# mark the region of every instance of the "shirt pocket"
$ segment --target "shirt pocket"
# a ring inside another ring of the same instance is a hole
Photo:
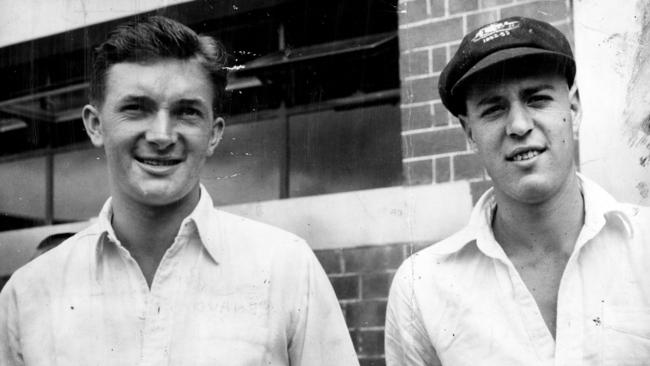
[[[603,313],[603,361],[604,365],[647,365],[650,361],[650,308],[646,307],[620,306],[605,306]]]
[[[210,327],[203,327],[194,333],[194,337],[188,340],[190,352],[185,352],[183,365],[214,365],[255,366],[262,364],[267,355],[269,330],[268,328],[251,325],[246,325],[221,323]]]

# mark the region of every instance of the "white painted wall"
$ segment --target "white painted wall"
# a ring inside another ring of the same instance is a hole
[[[584,112],[580,133],[581,171],[592,178],[620,200],[650,206],[650,140],[647,119],[650,114],[650,3],[646,0],[574,0],[574,15],[576,54],[578,66],[578,82]],[[643,159],[647,159],[644,167]]]
[[[188,2],[191,0],[0,0],[0,47],[47,36],[130,15],[140,13],[175,4]]]
[[[294,233],[305,239],[313,249],[325,249],[413,242],[436,242],[454,233],[466,224],[472,208],[469,182],[463,181],[443,184],[408,187],[393,187],[289,199],[225,206],[218,208],[228,212],[273,225]],[[24,264],[31,258],[38,243],[49,235],[60,232],[76,232],[88,226],[90,222],[77,223],[0,232],[0,276],[11,273]]]

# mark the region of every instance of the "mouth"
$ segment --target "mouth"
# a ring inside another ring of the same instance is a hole
[[[135,160],[141,163],[141,164],[158,167],[173,166],[181,163],[183,159],[163,158],[140,157],[135,157]]]
[[[542,153],[547,149],[535,147],[528,147],[526,148],[518,148],[514,150],[506,156],[506,161],[512,161],[517,162],[529,160],[534,158]]]

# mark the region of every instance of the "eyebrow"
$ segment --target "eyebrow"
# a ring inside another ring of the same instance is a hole
[[[146,103],[151,101],[151,99],[146,96],[140,95],[135,95],[129,94],[119,98],[119,104],[136,103]]]
[[[141,104],[156,103],[153,99],[146,95],[128,94],[119,99],[119,104],[137,103]],[[192,106],[204,106],[208,108],[207,102],[202,98],[184,98],[179,100],[173,101],[173,105]]]
[[[205,101],[201,98],[183,98],[173,103],[175,104],[185,106],[194,106],[198,105],[208,107],[207,102]]]
[[[542,85],[537,85],[527,88],[523,89],[520,94],[522,96],[529,96],[538,92],[546,90],[555,90],[555,87],[551,84],[540,84]]]
[[[544,90],[555,90],[555,87],[551,84],[541,84],[537,85],[523,89],[520,93],[520,96],[526,97],[534,94]],[[496,103],[503,98],[499,95],[490,95],[482,99],[477,102],[476,106],[479,107],[486,105],[490,105]]]

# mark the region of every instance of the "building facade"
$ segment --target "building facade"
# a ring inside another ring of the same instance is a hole
[[[307,238],[329,276],[338,297],[362,365],[384,365],[383,328],[387,296],[394,271],[408,255],[458,230],[466,222],[473,202],[490,186],[489,179],[468,145],[458,121],[445,110],[437,93],[437,78],[465,33],[484,23],[517,14],[547,21],[560,28],[573,43],[573,3],[568,0],[405,0],[379,1],[232,0],[226,1],[164,2],[145,11],[176,18],[198,31],[218,37],[231,52],[230,97],[226,106],[226,135],[203,173],[203,182],[220,208],[285,228]],[[8,275],[27,260],[36,244],[49,233],[82,229],[98,212],[108,193],[102,151],[90,147],[79,116],[86,99],[89,52],[115,24],[135,16],[133,10],[88,24],[80,20],[78,26],[34,39],[18,41],[0,48],[0,72],[6,85],[0,92],[0,251],[0,275]]]

